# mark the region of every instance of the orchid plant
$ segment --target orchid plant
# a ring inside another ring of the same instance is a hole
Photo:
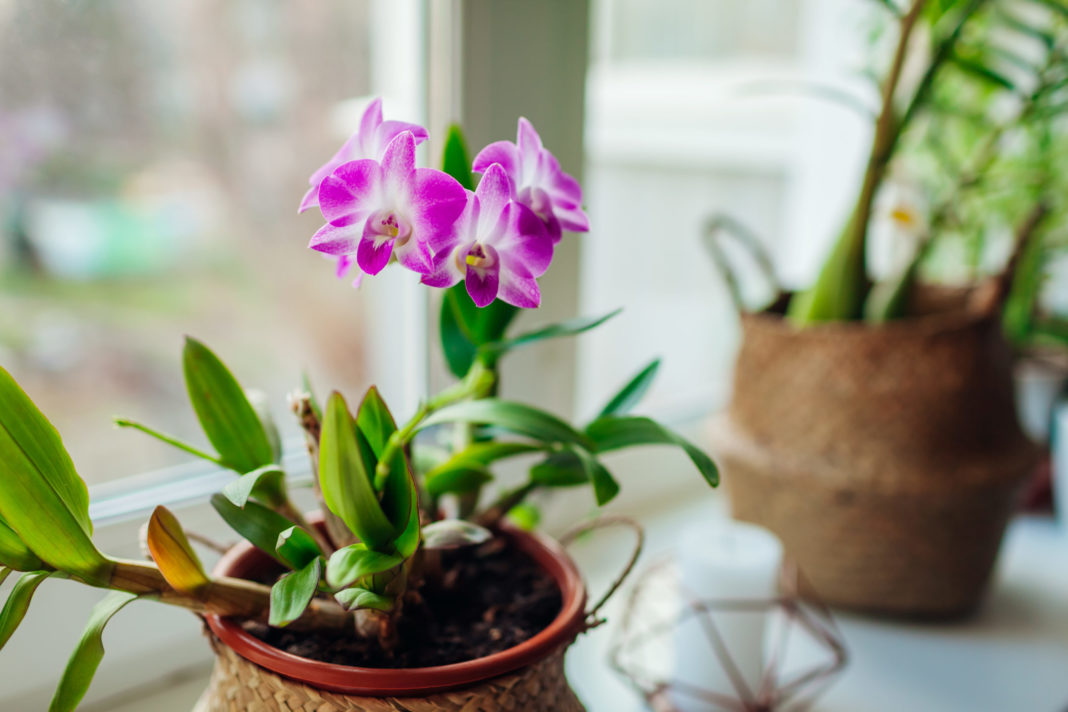
[[[337,261],[337,274],[358,283],[392,265],[417,273],[424,286],[443,290],[440,323],[442,347],[456,383],[424,401],[407,420],[399,424],[374,386],[365,393],[355,410],[335,391],[320,405],[307,381],[290,402],[304,431],[324,520],[322,528],[312,525],[290,499],[277,429],[260,400],[245,391],[222,361],[203,343],[187,338],[182,361],[189,400],[212,449],[207,451],[125,418],[117,421],[234,472],[236,477],[211,499],[212,506],[232,529],[275,560],[283,573],[272,586],[207,574],[174,514],[157,506],[146,527],[147,561],[125,561],[102,554],[93,543],[87,491],[53,427],[7,372],[0,368],[0,578],[22,571],[0,615],[0,647],[22,620],[35,590],[47,578],[68,578],[113,591],[94,609],[89,626],[68,665],[50,708],[55,712],[77,707],[103,654],[101,634],[110,617],[133,599],[147,598],[192,609],[305,629],[340,628],[396,646],[396,624],[429,575],[440,550],[476,544],[495,536],[503,517],[529,511],[528,497],[541,490],[589,486],[599,506],[615,498],[620,486],[601,460],[602,454],[645,443],[680,447],[710,485],[717,485],[717,467],[703,451],[652,419],[629,414],[654,379],[659,362],[649,363],[608,400],[595,418],[579,427],[534,406],[497,397],[500,359],[513,350],[538,341],[580,334],[616,315],[578,319],[519,334],[510,333],[518,312],[540,305],[538,278],[546,272],[564,232],[588,230],[579,183],[563,171],[529,122],[520,118],[517,140],[491,143],[470,162],[460,130],[453,126],[444,145],[444,170],[416,167],[415,150],[428,133],[414,124],[383,120],[380,101],[374,101],[341,151],[314,173],[299,210],[318,207],[327,223],[311,238],[310,247]],[[497,464],[520,455],[533,459],[524,482],[489,497]]]

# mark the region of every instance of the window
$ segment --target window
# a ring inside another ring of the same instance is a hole
[[[579,350],[579,411],[592,412],[607,393],[655,356],[664,357],[659,378],[649,396],[649,406],[669,417],[704,414],[724,402],[737,341],[737,319],[722,278],[700,242],[710,219],[725,214],[747,225],[774,256],[779,279],[789,287],[808,283],[842,218],[862,155],[868,124],[851,109],[809,96],[814,84],[866,98],[872,89],[859,73],[865,67],[864,42],[871,20],[868,5],[849,0],[679,0],[653,4],[629,0],[594,0],[592,7],[592,55],[588,78],[586,137],[586,184],[592,232],[583,238],[581,305],[585,313],[599,313],[623,305],[625,315],[581,340]]]
[[[421,119],[421,74],[394,82],[397,67],[377,67],[371,29],[378,6],[369,2],[286,3],[269,0],[206,2],[17,0],[0,4],[0,344],[0,359],[61,430],[79,470],[91,485],[187,460],[183,454],[132,431],[115,432],[110,418],[120,414],[194,442],[203,441],[181,384],[182,333],[201,339],[220,355],[245,386],[266,390],[284,433],[297,435],[284,401],[305,367],[320,387],[364,387],[383,372],[395,382],[401,337],[395,329],[369,339],[376,300],[408,305],[400,280],[369,286],[358,296],[321,255],[302,248],[321,222],[315,210],[296,215],[308,176],[354,129],[368,95],[387,88],[386,111]]]

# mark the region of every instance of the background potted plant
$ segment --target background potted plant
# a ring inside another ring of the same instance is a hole
[[[440,325],[443,350],[456,383],[426,400],[405,422],[396,422],[375,387],[368,390],[355,410],[335,391],[321,407],[307,384],[291,401],[307,437],[322,514],[305,518],[287,490],[276,427],[223,364],[203,343],[187,338],[183,354],[184,377],[193,408],[214,452],[206,451],[129,420],[118,420],[239,475],[211,500],[216,511],[246,541],[227,553],[211,575],[205,571],[175,515],[157,507],[144,535],[149,561],[115,560],[92,544],[87,491],[53,427],[5,370],[0,372],[0,577],[23,571],[0,615],[0,646],[21,622],[36,588],[48,577],[69,578],[113,591],[97,606],[57,688],[52,711],[75,709],[103,655],[102,628],[123,606],[141,597],[186,607],[205,617],[218,660],[202,709],[294,709],[330,703],[332,709],[469,709],[582,710],[563,675],[563,654],[576,635],[590,625],[582,579],[558,544],[505,522],[538,490],[591,485],[598,505],[612,500],[620,487],[599,458],[603,453],[643,443],[681,446],[710,485],[717,484],[716,467],[706,454],[651,419],[627,414],[654,378],[655,362],[619,389],[594,420],[578,428],[534,406],[496,398],[499,359],[528,343],[586,332],[612,316],[576,320],[513,336],[507,331],[519,309],[539,306],[537,278],[546,271],[563,230],[586,230],[579,185],[561,169],[529,123],[520,118],[518,141],[492,143],[476,156],[477,188],[459,129],[452,128],[444,151],[445,172],[414,167],[414,149],[427,133],[419,126],[383,120],[378,100],[366,111],[357,133],[313,177],[300,209],[319,205],[327,221],[310,245],[336,259],[338,276],[374,275],[393,262],[417,273],[424,284],[444,289]],[[524,483],[486,498],[496,464],[522,455],[535,458]]]
[[[1020,486],[1035,464],[1035,450],[1019,430],[1013,405],[1010,354],[1000,320],[1015,325],[1017,307],[1034,288],[1033,260],[1064,227],[1064,173],[1056,159],[1064,144],[1064,88],[1068,82],[1068,7],[1059,0],[914,0],[904,3],[879,2],[889,14],[893,52],[881,75],[872,147],[855,206],[813,286],[793,295],[780,290],[769,308],[742,316],[743,335],[729,411],[717,425],[716,448],[725,469],[734,514],[775,530],[815,591],[829,603],[897,615],[944,616],[970,612],[980,599]],[[869,267],[876,227],[888,224],[899,265],[880,274]],[[954,286],[932,284],[939,274]]]

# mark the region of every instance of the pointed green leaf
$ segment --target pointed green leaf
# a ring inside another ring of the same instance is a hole
[[[110,593],[93,608],[87,626],[66,667],[50,706],[49,712],[73,712],[84,696],[105,653],[102,641],[103,630],[112,617],[127,604],[137,599],[137,595],[118,591]]]
[[[627,413],[639,402],[654,380],[660,365],[660,359],[656,358],[640,371],[621,388],[603,408],[598,416],[613,415],[622,415]]]
[[[30,571],[42,569],[42,562],[22,541],[16,533],[0,517],[0,565],[20,571]]]
[[[297,526],[291,526],[279,534],[276,543],[276,553],[294,569],[302,569],[313,560],[323,555],[323,553],[312,537],[303,529]]]
[[[467,190],[476,190],[471,169],[472,164],[461,127],[455,124],[449,126],[443,151],[442,166],[443,171],[454,178]]]
[[[455,454],[449,459],[459,461],[473,461],[485,466],[509,457],[543,451],[545,449],[543,445],[520,442],[500,441],[474,442]],[[448,459],[444,462],[438,464],[448,464]]]
[[[588,440],[565,422],[551,414],[521,403],[490,398],[459,403],[436,412],[423,421],[421,428],[448,422],[469,422],[497,427],[544,442],[561,443],[571,443],[588,446]]]
[[[317,419],[321,422],[322,418],[322,410],[312,386],[309,374],[305,370],[302,374],[302,387],[307,394],[310,406]]]
[[[496,300],[484,308],[477,307],[467,293],[465,284],[461,283],[446,290],[442,301],[440,323],[440,334],[447,365],[455,377],[462,378],[468,372],[476,356],[478,346],[502,340],[507,328],[520,310],[500,300]]]
[[[41,583],[48,577],[61,575],[57,572],[36,571],[23,574],[15,583],[3,608],[0,612],[0,650],[4,647],[23,619],[29,607],[32,597]]]
[[[245,389],[245,396],[259,419],[271,448],[273,458],[273,462],[280,462],[282,455],[282,445],[279,431],[270,409],[270,404],[266,394],[258,389]]]
[[[593,486],[596,500],[599,506],[603,506],[613,499],[619,492],[620,486],[610,473],[596,458],[583,448],[574,448],[573,450],[586,473]]]
[[[499,355],[519,347],[548,339],[567,337],[579,334],[593,329],[619,314],[623,310],[620,308],[599,317],[582,317],[551,325],[507,340],[495,341],[481,345],[478,349],[479,354]]]
[[[203,430],[225,464],[238,472],[245,473],[273,462],[273,454],[269,438],[260,420],[241,387],[228,369],[205,345],[187,336],[183,354],[183,368],[189,397]]]
[[[338,588],[349,586],[365,576],[382,573],[401,565],[405,561],[401,557],[384,554],[370,550],[361,544],[354,544],[338,550],[331,556],[328,562],[326,572],[326,580],[331,587]]]
[[[541,514],[539,509],[534,505],[528,502],[523,502],[509,510],[506,517],[510,522],[524,531],[534,531],[540,523],[541,519]]]
[[[386,612],[391,612],[394,606],[394,601],[392,597],[378,594],[363,588],[353,587],[342,590],[334,595],[335,599],[348,610],[365,609],[374,609]]]
[[[302,615],[316,593],[321,573],[321,559],[315,558],[303,568],[285,575],[272,586],[270,596],[269,626],[284,627]]]
[[[357,411],[356,424],[367,440],[377,458],[381,455],[390,437],[397,429],[394,419],[376,387],[372,386],[367,391]]]
[[[699,448],[672,431],[648,418],[635,416],[605,416],[596,420],[587,427],[586,433],[595,445],[594,452],[599,453],[644,444],[666,444],[682,448],[709,484],[714,487],[718,485],[718,469],[710,457]]]
[[[475,460],[450,459],[449,461],[433,469],[426,474],[425,481],[426,492],[432,497],[438,497],[450,493],[462,493],[476,491],[483,485],[493,480],[493,476],[485,466]]]
[[[247,502],[244,508],[237,507],[222,494],[216,494],[211,497],[211,504],[229,526],[255,546],[282,563],[287,563],[278,556],[276,550],[279,534],[293,526],[293,522],[280,514],[253,501]]]
[[[176,591],[190,595],[194,595],[208,585],[210,581],[176,517],[169,510],[162,506],[157,506],[150,519],[147,531],[147,543],[150,554],[165,579]]]
[[[92,529],[88,513],[88,493],[85,483],[77,474],[56,430],[22,390],[6,370],[0,367],[0,483],[0,516],[34,554],[55,568],[72,573],[92,583],[105,583],[112,565],[94,546],[90,537]]]
[[[374,455],[366,438],[355,426],[342,396],[335,391],[327,402],[320,443],[319,471],[321,488],[325,503],[362,541],[372,548],[380,548],[388,545],[394,540],[395,530],[379,504],[371,479],[375,463]]]
[[[551,487],[563,487],[583,485],[589,482],[589,475],[587,470],[574,452],[569,450],[553,453],[544,460],[533,466],[530,471],[531,480],[540,485]]]
[[[244,507],[251,496],[255,496],[271,506],[275,506],[285,500],[283,490],[284,472],[278,465],[271,464],[253,470],[228,483],[222,490],[222,494],[236,506]]]

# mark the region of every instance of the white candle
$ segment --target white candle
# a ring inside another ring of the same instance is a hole
[[[1068,533],[1068,399],[1057,404],[1052,420],[1052,428],[1050,436],[1051,448],[1052,487],[1055,513],[1056,517],[1064,531]]]
[[[722,519],[686,528],[680,541],[678,562],[682,599],[679,606],[688,605],[687,594],[705,602],[734,600],[765,601],[775,598],[782,557],[782,545],[774,534],[760,526],[727,519]],[[673,678],[689,685],[737,699],[741,697],[716,653],[708,633],[696,617],[688,617],[677,626],[674,637],[675,667]],[[765,607],[749,612],[713,610],[712,618],[727,651],[752,694],[758,693],[764,668],[766,630],[770,610]],[[681,712],[709,712],[722,708],[707,701],[677,692],[672,699]]]

